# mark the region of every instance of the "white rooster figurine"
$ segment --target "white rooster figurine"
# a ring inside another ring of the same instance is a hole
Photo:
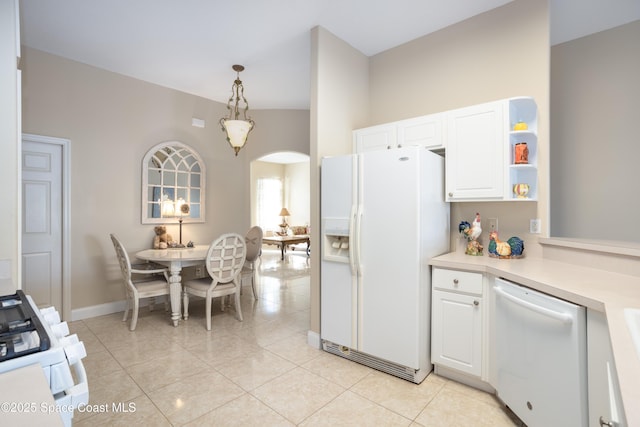
[[[480,214],[476,212],[476,216],[474,220],[471,225],[468,238],[470,240],[478,240],[482,232],[481,225],[481,221]]]
[[[459,226],[459,230],[460,234],[464,236],[468,241],[467,247],[465,253],[469,255],[482,255],[483,248],[478,240],[482,232],[480,214],[476,212],[476,216],[472,224],[470,224],[466,221],[462,221]]]

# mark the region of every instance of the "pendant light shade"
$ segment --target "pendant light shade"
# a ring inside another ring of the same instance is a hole
[[[249,108],[248,103],[244,95],[244,90],[242,82],[239,78],[239,73],[245,69],[242,65],[233,65],[233,70],[237,72],[237,76],[232,86],[232,94],[228,101],[227,108],[229,112],[228,116],[221,119],[220,122],[222,129],[226,134],[226,138],[228,142],[234,150],[236,156],[241,148],[245,145],[249,133],[253,128],[255,123],[251,118],[246,115]],[[240,111],[242,111],[242,119],[240,119]]]

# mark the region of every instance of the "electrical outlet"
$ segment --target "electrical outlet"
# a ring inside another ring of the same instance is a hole
[[[498,229],[498,219],[496,218],[488,218],[488,231],[490,232],[499,230]]]
[[[196,266],[195,269],[195,274],[196,278],[199,278],[204,277],[203,270],[203,266]]]
[[[539,219],[531,219],[530,222],[530,233],[533,234],[540,234],[541,232],[541,220]]]

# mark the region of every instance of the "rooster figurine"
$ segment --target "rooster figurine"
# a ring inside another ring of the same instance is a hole
[[[498,231],[492,231],[490,234],[490,242],[488,248],[490,256],[501,258],[510,258],[522,256],[524,249],[524,244],[523,240],[515,236],[509,238],[506,243],[498,239]]]
[[[468,240],[467,247],[465,253],[468,255],[482,255],[483,248],[478,239],[482,233],[480,215],[479,213],[476,213],[476,216],[472,224],[470,224],[466,221],[462,221],[459,225],[459,233]]]
[[[469,235],[469,240],[478,240],[482,232],[480,214],[476,212],[476,217],[471,225]]]

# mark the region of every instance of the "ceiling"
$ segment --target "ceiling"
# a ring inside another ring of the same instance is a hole
[[[310,28],[320,25],[367,56],[373,55],[510,2],[505,0],[183,0],[21,0],[21,40],[23,45],[104,69],[213,100],[226,103],[235,77],[232,64],[243,64],[246,68],[240,76],[244,83],[246,96],[252,109],[308,109],[310,88]],[[640,19],[640,0],[551,0],[551,42],[555,44]]]

